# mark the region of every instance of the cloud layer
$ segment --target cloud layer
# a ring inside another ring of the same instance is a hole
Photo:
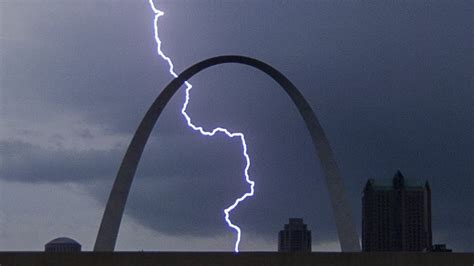
[[[276,4],[272,1],[206,2],[169,2],[157,3],[166,14],[160,20],[160,33],[166,53],[174,59],[178,72],[198,60],[222,54],[241,54],[256,57],[273,65],[292,80],[313,106],[331,142],[347,185],[356,217],[360,223],[361,190],[368,177],[388,178],[398,169],[409,177],[429,180],[433,190],[433,218],[434,240],[445,242],[457,251],[474,249],[466,235],[473,231],[474,217],[467,210],[472,209],[473,131],[472,50],[469,37],[472,30],[469,1],[431,1],[372,3],[318,1]],[[34,2],[12,2],[0,2],[1,16],[0,44],[2,49],[1,73],[1,160],[0,177],[5,186],[14,183],[13,190],[36,183],[53,187],[71,183],[85,188],[82,199],[91,197],[103,206],[122,156],[135,129],[149,105],[170,79],[164,63],[156,56],[152,31],[153,15],[146,2]],[[337,238],[323,178],[307,132],[295,108],[277,85],[257,71],[240,66],[231,65],[207,70],[191,80],[194,86],[189,112],[195,121],[209,128],[219,125],[246,133],[252,159],[250,173],[256,182],[256,196],[232,213],[232,217],[243,229],[243,248],[267,249],[289,217],[303,217],[312,230],[315,244],[333,243]],[[247,189],[242,179],[243,162],[238,143],[221,136],[208,138],[197,135],[186,127],[179,111],[183,96],[182,91],[176,95],[159,120],[143,156],[126,209],[127,217],[147,230],[179,240],[192,237],[210,247],[206,239],[233,239],[232,232],[225,226],[222,210]],[[16,193],[2,194],[3,202],[10,202]]]

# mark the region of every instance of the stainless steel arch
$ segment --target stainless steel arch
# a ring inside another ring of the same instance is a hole
[[[230,55],[210,58],[193,65],[182,72],[179,76],[169,83],[156,99],[148,110],[136,131],[121,164],[107,203],[94,247],[94,251],[113,251],[115,246],[122,217],[135,172],[146,143],[153,128],[162,111],[171,98],[184,82],[199,72],[212,66],[228,63],[239,63],[257,68],[273,78],[286,92],[294,102],[303,118],[310,133],[317,155],[320,159],[330,197],[342,252],[360,251],[359,240],[351,210],[335,159],[325,134],[316,116],[308,103],[294,85],[281,73],[271,66],[261,61],[249,57]]]

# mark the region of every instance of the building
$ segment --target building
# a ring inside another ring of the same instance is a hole
[[[284,225],[284,230],[279,232],[278,251],[281,252],[311,252],[311,231],[307,230],[307,225],[303,223],[303,219],[299,218],[290,218],[289,223]]]
[[[80,252],[81,250],[81,245],[76,241],[72,239],[65,237],[62,237],[52,240],[45,245],[45,252]]]
[[[422,182],[418,180],[405,178],[398,170],[392,179],[384,180],[369,179],[363,191],[362,206],[362,245],[363,251],[429,251],[432,246],[431,213],[431,194],[428,182]]]
[[[446,244],[434,244],[431,250],[431,252],[452,252],[452,250],[447,248]]]

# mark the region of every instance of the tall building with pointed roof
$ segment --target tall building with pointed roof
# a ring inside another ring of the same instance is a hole
[[[392,179],[369,179],[364,188],[362,202],[362,243],[363,251],[427,251],[431,249],[432,243],[431,216],[431,192],[429,184],[416,179],[405,178],[398,170]]]

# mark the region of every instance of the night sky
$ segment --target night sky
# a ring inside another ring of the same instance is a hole
[[[165,14],[159,21],[159,31],[165,53],[173,59],[178,73],[195,62],[217,55],[236,54],[254,57],[270,64],[282,72],[297,86],[316,112],[331,144],[338,162],[360,233],[362,189],[368,178],[391,178],[398,169],[408,178],[427,180],[432,188],[433,243],[445,243],[455,251],[474,251],[474,98],[473,1],[433,0],[380,1],[334,0],[305,1],[245,0],[222,1],[206,0],[164,0],[154,2]],[[154,14],[146,1],[87,1],[71,0],[23,1],[3,0],[0,4],[0,250],[41,250],[47,241],[60,236],[68,236],[80,242],[85,250],[92,250],[107,197],[122,157],[140,120],[154,99],[171,79],[166,63],[157,56],[153,33]],[[241,251],[277,250],[277,234],[290,217],[302,217],[312,231],[313,251],[340,251],[328,195],[319,162],[315,156],[309,134],[295,106],[277,84],[261,72],[242,65],[224,65],[206,70],[189,80],[194,86],[188,111],[196,123],[208,129],[220,126],[245,133],[251,159],[250,176],[256,183],[256,195],[233,211],[230,218],[243,229]],[[185,91],[181,89],[163,112],[146,147],[130,193],[117,244],[117,250],[233,251],[235,235],[224,223],[223,210],[248,189],[242,175],[244,164],[239,141],[224,136],[204,137],[189,129],[180,113]]]

